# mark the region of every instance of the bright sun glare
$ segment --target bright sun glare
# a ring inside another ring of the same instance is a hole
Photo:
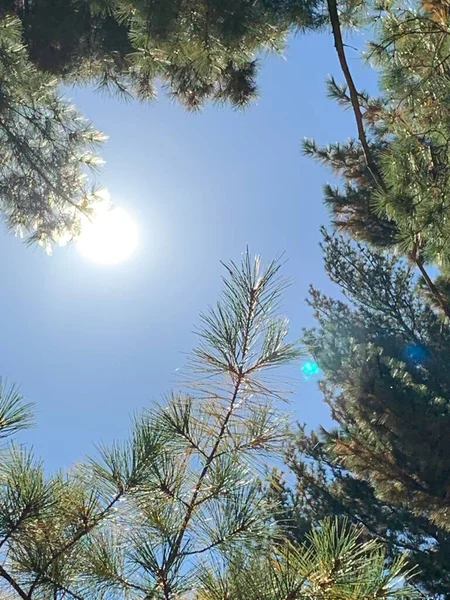
[[[82,231],[77,241],[78,248],[82,255],[95,262],[102,264],[112,264],[122,262],[129,258],[136,249],[138,241],[138,231],[135,223],[124,209],[118,207],[108,208],[98,212],[98,214],[89,221],[84,224]]]

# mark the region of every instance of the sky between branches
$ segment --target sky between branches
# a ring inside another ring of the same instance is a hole
[[[2,229],[0,233],[0,276],[3,283],[2,308],[0,315],[2,375],[18,383],[26,398],[37,403],[37,427],[25,435],[50,468],[65,467],[92,450],[93,443],[125,436],[132,413],[169,389],[194,342],[192,332],[200,311],[214,301],[220,288],[220,259],[237,259],[246,246],[269,260],[284,250],[288,260],[283,272],[295,281],[285,295],[284,311],[290,319],[294,336],[311,323],[311,314],[304,301],[310,282],[329,292],[318,245],[320,225],[329,221],[321,202],[321,186],[330,175],[300,154],[301,137],[314,137],[322,144],[355,135],[353,119],[325,97],[325,77],[331,73],[340,78],[331,38],[327,35],[307,35],[291,40],[284,59],[273,57],[263,60],[259,101],[240,113],[224,107],[209,107],[199,114],[189,114],[166,98],[149,105],[122,102],[81,88],[67,92],[85,115],[110,137],[103,154],[107,162],[99,177],[117,203],[124,207],[139,223],[140,245],[134,257],[124,264],[104,266],[85,261],[74,248],[57,251],[51,258],[22,244]],[[297,418],[311,426],[328,423],[328,413],[313,382],[302,381],[299,365],[280,373],[293,389],[292,406]],[[348,54],[357,84],[361,87],[373,86],[374,74],[363,68],[355,53]]]

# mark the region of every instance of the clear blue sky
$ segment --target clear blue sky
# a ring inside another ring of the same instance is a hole
[[[325,98],[324,79],[331,72],[341,81],[330,37],[320,35],[296,37],[285,52],[285,60],[275,56],[264,61],[260,81],[260,100],[241,114],[229,108],[208,107],[200,114],[189,114],[165,97],[150,105],[120,102],[87,89],[70,90],[71,98],[96,126],[110,136],[103,154],[106,162],[99,179],[109,190],[114,201],[126,208],[139,224],[141,244],[132,259],[120,265],[104,266],[87,261],[74,249],[59,250],[51,257],[30,249],[2,230],[0,234],[2,297],[0,374],[19,384],[24,395],[36,403],[37,427],[25,435],[51,469],[66,466],[93,450],[94,443],[126,436],[131,414],[168,390],[194,341],[192,331],[200,311],[215,300],[220,289],[221,259],[238,258],[247,245],[268,260],[284,250],[288,259],[284,273],[295,280],[285,297],[284,311],[290,319],[294,336],[313,321],[304,301],[310,283],[329,291],[318,246],[320,225],[328,221],[321,200],[321,186],[331,175],[301,155],[300,142],[305,135],[321,142],[339,141],[355,133],[352,118]],[[312,426],[328,422],[328,414],[314,383],[302,381],[299,364],[286,374],[293,379],[292,407],[298,419]],[[359,82],[368,78],[354,59],[350,59]]]

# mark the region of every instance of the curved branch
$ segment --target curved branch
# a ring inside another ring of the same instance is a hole
[[[334,41],[334,45],[337,53],[341,69],[344,75],[349,92],[352,107],[357,125],[358,137],[362,147],[367,166],[377,186],[385,191],[386,187],[381,177],[375,162],[368,143],[363,121],[363,117],[359,101],[359,95],[352,77],[345,54],[345,45],[343,41],[340,22],[336,0],[327,0],[327,5],[331,23]]]
[[[361,108],[359,101],[359,94],[355,85],[347,60],[345,52],[345,45],[343,41],[340,21],[336,0],[327,0],[327,4],[332,30],[334,40],[334,44],[341,68],[349,91],[351,103],[357,127],[358,137],[361,144],[367,167],[377,187],[386,192],[387,188],[380,174],[376,163],[373,157],[366,135]],[[424,278],[431,293],[436,299],[446,318],[450,320],[450,308],[445,301],[439,290],[430,277],[416,248],[411,254],[412,259]]]
[[[114,506],[123,496],[123,492],[118,492],[109,503],[97,516],[92,523],[81,530],[69,541],[55,552],[43,567],[42,572],[37,575],[30,588],[26,597],[27,599],[30,598],[39,583],[41,582],[42,578],[46,576],[44,572],[57,560],[74,546],[84,537],[90,533],[108,514],[109,512]]]

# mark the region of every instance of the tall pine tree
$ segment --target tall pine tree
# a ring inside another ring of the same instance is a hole
[[[349,302],[326,296],[312,288],[310,300],[318,325],[304,334],[304,341],[323,372],[322,391],[336,425],[334,429],[309,433],[301,427],[296,444],[289,451],[287,461],[298,479],[294,490],[285,489],[282,498],[286,511],[283,518],[295,539],[302,539],[314,520],[330,514],[346,516],[363,527],[367,536],[387,542],[393,557],[399,551],[409,551],[411,563],[420,565],[415,582],[427,593],[450,597],[450,569],[448,563],[450,544],[449,496],[450,484],[450,381],[448,367],[450,352],[450,333],[438,314],[418,295],[415,271],[391,255],[383,256],[362,245],[356,245],[341,238],[325,235],[324,249],[326,270]],[[272,491],[279,497],[279,477],[274,477]]]
[[[366,11],[375,25],[375,40],[369,44],[367,59],[379,69],[381,96],[375,98],[357,89],[347,59],[341,28],[342,11],[335,0],[328,0],[327,4],[335,45],[345,82],[343,86],[330,79],[328,89],[329,95],[353,111],[359,139],[319,149],[313,141],[305,141],[305,152],[329,166],[344,178],[344,187],[325,187],[325,201],[331,211],[335,225],[357,239],[365,240],[379,248],[394,249],[414,264],[420,271],[431,300],[446,317],[450,319],[450,308],[446,297],[448,264],[450,253],[447,228],[449,163],[448,76],[449,38],[450,17],[445,3],[416,2],[411,5],[393,1],[366,5]],[[426,267],[427,263],[439,266],[441,277],[433,282]]]
[[[449,513],[450,467],[448,460],[450,382],[448,378],[450,305],[448,261],[450,256],[447,231],[449,154],[448,101],[449,10],[443,2],[408,4],[386,2],[376,7],[376,40],[369,45],[368,55],[380,72],[380,96],[375,98],[357,89],[346,56],[341,27],[344,15],[341,5],[329,0],[328,7],[336,49],[346,84],[342,86],[330,79],[329,95],[354,112],[358,139],[321,148],[309,140],[304,143],[305,151],[339,175],[344,184],[325,187],[325,202],[330,209],[334,226],[359,243],[325,234],[325,264],[330,277],[348,298],[348,303],[312,290],[310,301],[318,323],[315,329],[305,333],[305,341],[323,372],[322,391],[337,427],[308,434],[303,426],[287,460],[297,477],[295,489],[291,491],[275,473],[270,491],[283,499],[286,510],[282,518],[296,539],[303,539],[313,519],[330,513],[347,516],[364,527],[365,535],[386,541],[392,556],[405,549],[421,567],[415,581],[423,594],[450,599],[450,528]],[[430,268],[439,273],[433,281]]]

